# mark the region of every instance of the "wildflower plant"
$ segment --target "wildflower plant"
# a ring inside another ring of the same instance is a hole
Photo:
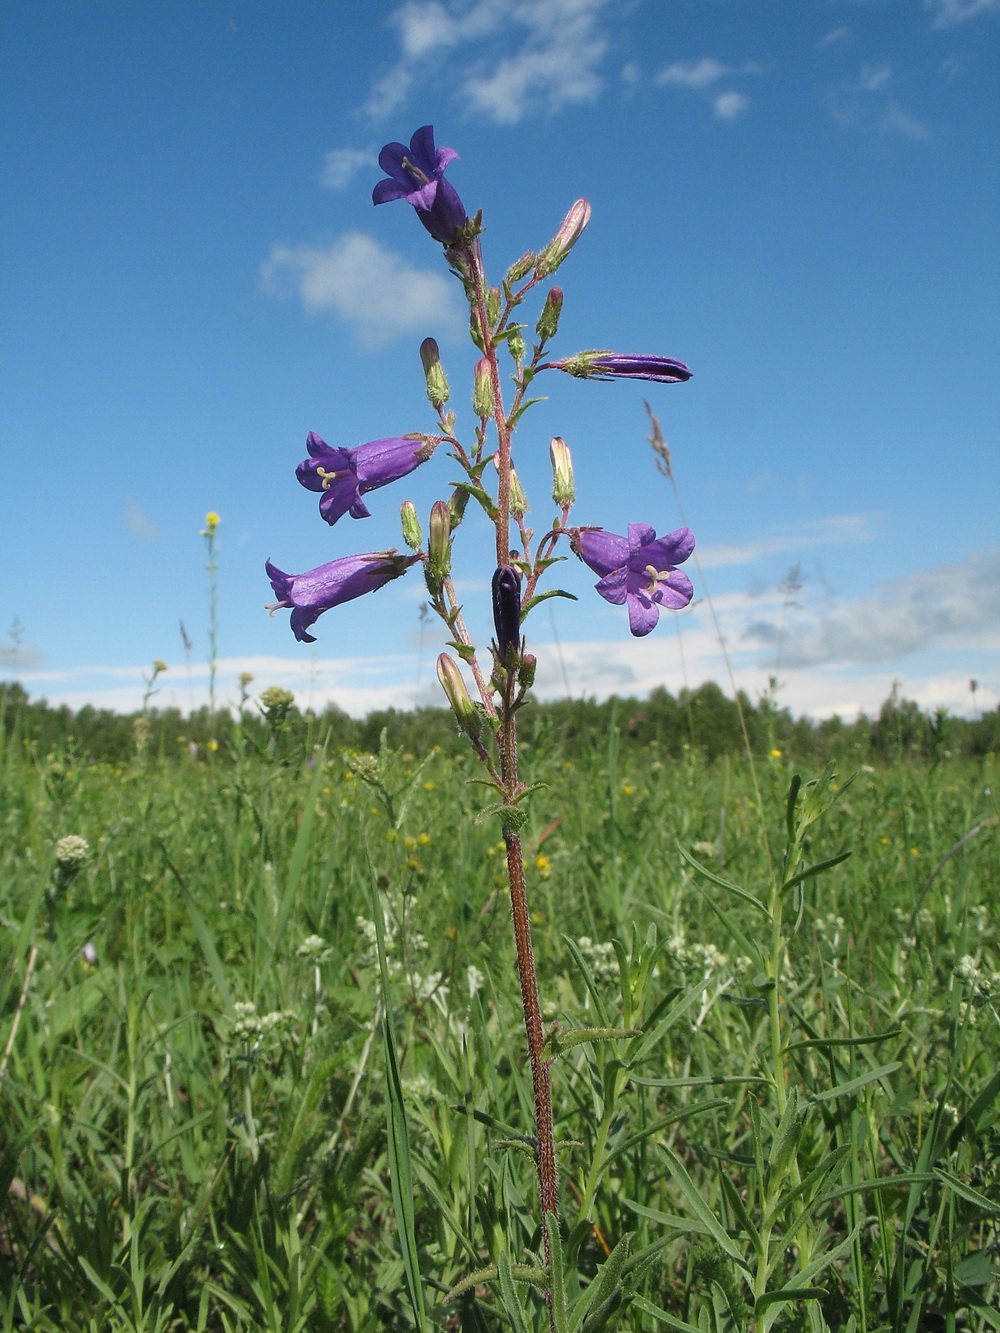
[[[423,126],[406,144],[388,143],[378,159],[386,175],[374,188],[374,204],[403,200],[412,206],[466,295],[474,355],[471,428],[462,434],[438,346],[425,338],[420,354],[435,425],[351,448],[328,443],[310,431],[306,458],[295,471],[301,485],[320,496],[320,516],[329,524],[370,515],[363,497],[396,481],[443,452],[458,465],[463,477],[431,507],[424,531],[412,501],[401,505],[402,538],[410,554],[390,550],[340,555],[303,574],[289,575],[268,560],[266,568],[277,600],[269,609],[287,608],[296,639],[312,643],[311,628],[323,613],[421,567],[431,607],[444,626],[450,651],[440,654],[436,672],[457,723],[484,767],[481,780],[493,798],[478,818],[498,817],[502,831],[533,1097],[534,1129],[528,1140],[535,1160],[544,1269],[514,1272],[505,1253],[485,1277],[497,1284],[504,1307],[516,1319],[513,1280],[534,1281],[543,1293],[553,1327],[565,1327],[558,1177],[550,1069],[556,1054],[577,1043],[628,1037],[631,1031],[612,1027],[546,1033],[539,999],[521,835],[534,785],[524,782],[518,768],[517,716],[534,682],[536,663],[524,636],[528,616],[546,598],[572,595],[546,583],[564,545],[598,575],[596,590],[608,602],[626,607],[632,635],[648,635],[663,610],[683,608],[692,598],[692,583],[678,567],[691,555],[695,539],[687,528],[659,537],[647,522],[633,522],[626,537],[571,521],[575,492],[571,451],[561,436],[551,440],[553,518],[539,535],[525,523],[529,505],[514,464],[514,434],[534,402],[534,380],[551,369],[582,379],[628,378],[667,384],[687,381],[692,371],[675,358],[585,350],[552,360],[565,295],[559,286],[545,286],[569,255],[591,218],[587,200],[575,201],[551,240],[538,251],[526,251],[494,285],[487,275],[481,244],[482,214],[470,216],[444,171],[458,156],[452,148],[436,147],[432,126]],[[495,562],[491,578],[494,639],[485,649],[469,635],[451,573],[456,538],[469,504],[478,505],[495,529]],[[610,1257],[603,1278],[585,1290],[576,1317],[597,1329],[603,1299],[617,1291],[627,1246]],[[376,771],[354,765],[394,818],[391,795],[382,775],[385,754]],[[542,297],[532,331],[521,312],[530,297]],[[419,1324],[423,1307],[415,1270],[407,1275]]]

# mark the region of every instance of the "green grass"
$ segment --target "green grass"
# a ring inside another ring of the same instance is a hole
[[[437,1325],[474,1330],[548,1326],[543,1304],[519,1276],[541,1253],[530,1143],[531,1102],[497,822],[473,823],[485,800],[472,755],[383,756],[379,780],[395,796],[389,820],[372,761],[289,747],[182,762],[148,756],[117,766],[33,757],[12,743],[3,757],[0,859],[1,1045],[14,1033],[0,1089],[4,1200],[0,1305],[4,1330],[359,1330]],[[893,764],[807,789],[826,811],[805,831],[801,799],[793,831],[807,864],[852,855],[785,891],[776,953],[769,910],[786,847],[790,768],[783,759],[757,760],[760,804],[745,763],[620,744],[616,727],[569,750],[542,729],[523,755],[525,780],[543,782],[524,833],[542,995],[564,1045],[553,1067],[564,1228],[560,1253],[570,1299],[588,1299],[620,1328],[925,1330],[998,1328],[996,1232],[1000,1209],[998,847],[993,759]],[[68,833],[88,839],[89,860],[59,889],[54,847]],[[372,884],[384,914],[385,978],[373,927]],[[582,1028],[632,1030],[639,1035],[575,1040]],[[389,1161],[413,1211],[393,1202]],[[415,1263],[426,1316],[414,1314],[412,1279]]]

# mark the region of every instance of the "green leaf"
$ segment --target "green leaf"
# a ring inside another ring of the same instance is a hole
[[[553,1059],[566,1050],[579,1044],[628,1038],[642,1035],[642,1030],[610,1027],[596,1027],[592,1028],[560,1030],[554,1029],[546,1036],[542,1051],[542,1058]]]
[[[828,859],[808,867],[804,870],[796,872],[781,885],[781,892],[783,893],[790,888],[818,875],[824,871],[843,862],[852,855],[851,849],[845,849]]]
[[[510,1257],[506,1250],[501,1250],[498,1256],[498,1278],[503,1306],[515,1333],[531,1333],[524,1308],[515,1287]]]
[[[640,1295],[634,1295],[630,1303],[633,1308],[641,1311],[660,1323],[680,1333],[704,1333],[701,1329],[659,1308]]]
[[[629,1080],[642,1086],[659,1087],[720,1086],[724,1085],[749,1084],[770,1085],[771,1081],[767,1076],[732,1076],[720,1075],[714,1076],[658,1077],[640,1076],[629,1072]]]
[[[896,1061],[884,1065],[839,1085],[816,1094],[811,1095],[807,1100],[812,1104],[830,1101],[845,1096],[850,1095],[862,1087],[889,1075],[898,1070],[902,1062]]]
[[[545,1224],[550,1256],[551,1270],[549,1286],[551,1304],[553,1333],[568,1333],[568,1320],[564,1271],[564,1259],[561,1234],[557,1217],[548,1212],[545,1216]]]
[[[457,490],[461,490],[477,500],[492,522],[499,516],[499,511],[491,496],[481,487],[468,482],[452,482],[451,485]]]
[[[511,415],[508,419],[508,425],[512,430],[524,413],[532,406],[543,401],[547,401],[547,396],[541,396],[535,398],[529,399],[522,403]]]
[[[752,1271],[742,1253],[740,1248],[731,1238],[697,1188],[680,1159],[672,1150],[664,1145],[658,1145],[659,1151],[668,1163],[673,1180],[684,1195],[699,1221],[705,1226],[716,1242],[732,1260],[747,1272]]]
[[[707,879],[750,904],[756,909],[769,921],[770,914],[767,908],[755,895],[712,871],[695,859],[683,846],[680,842],[676,840],[676,845],[685,861]]]
[[[841,1047],[859,1047],[876,1044],[883,1041],[892,1039],[900,1035],[902,1028],[893,1028],[883,1032],[861,1037],[825,1038],[806,1039],[794,1042],[782,1048],[781,1054],[787,1054],[802,1049],[823,1049]]]
[[[983,1195],[951,1173],[942,1169],[938,1169],[933,1173],[937,1178],[956,1194],[993,1217],[1000,1217],[1000,1205],[988,1199]]]
[[[592,1311],[596,1314],[609,1297],[621,1289],[623,1269],[630,1253],[634,1233],[627,1232],[619,1241],[600,1267],[592,1283],[578,1298],[573,1307],[569,1318],[568,1333],[574,1333]]]
[[[826,1295],[825,1289],[816,1287],[800,1287],[796,1288],[785,1288],[775,1291],[766,1292],[757,1299],[754,1306],[754,1317],[759,1317],[764,1310],[770,1306],[777,1304],[819,1299]]]
[[[542,602],[554,597],[558,597],[574,601],[578,600],[577,596],[560,589],[552,589],[543,593],[532,596],[521,606],[521,621],[523,622],[529,611]]]

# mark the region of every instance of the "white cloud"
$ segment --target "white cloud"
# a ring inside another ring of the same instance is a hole
[[[954,26],[981,15],[990,14],[1000,14],[1000,0],[924,0],[924,8],[934,15],[932,26],[939,28]]]
[[[706,57],[696,61],[689,62],[679,61],[664,68],[655,78],[655,82],[662,85],[676,85],[693,89],[703,89],[731,72],[728,66],[711,57]]]
[[[903,109],[896,101],[892,100],[888,104],[879,122],[879,128],[883,133],[899,134],[918,142],[930,142],[933,137],[931,130]]]
[[[382,346],[400,334],[432,331],[439,335],[450,334],[461,325],[455,293],[442,273],[414,268],[403,257],[382,247],[376,240],[362,233],[350,231],[328,246],[275,244],[260,270],[263,289],[274,295],[297,295],[308,313],[332,311],[355,329],[363,346]]]
[[[734,120],[743,114],[749,103],[748,97],[737,91],[728,91],[718,95],[713,101],[714,112],[717,118],[727,120]]]
[[[853,36],[852,29],[846,25],[842,25],[828,32],[817,44],[817,49],[824,49],[845,44],[851,40]]]
[[[462,49],[475,45],[471,70],[468,51],[462,56],[466,71],[457,83],[456,98],[463,107],[473,107],[498,124],[515,124],[531,113],[556,111],[565,106],[594,101],[604,85],[599,69],[610,43],[598,25],[603,11],[609,10],[611,0],[478,0],[470,5],[454,0],[409,0],[391,14],[387,23],[398,32],[402,58],[375,83],[363,110],[373,120],[382,120],[406,100],[417,76]]]
[[[892,67],[888,65],[876,65],[865,63],[862,67],[858,83],[859,88],[864,91],[876,91],[891,79],[893,74]]]
[[[346,188],[358,171],[365,167],[370,167],[375,163],[377,156],[377,148],[357,149],[346,147],[331,150],[325,154],[319,182],[326,188],[337,190]]]
[[[797,626],[793,640],[784,650],[783,660],[790,665],[811,666],[820,664],[855,665],[882,663],[949,641],[960,634],[968,646],[1000,629],[1000,546],[970,556],[963,564],[940,566],[885,583],[874,594],[842,604],[808,624]],[[781,629],[774,621],[759,620],[745,631],[748,638],[761,643],[774,643]]]

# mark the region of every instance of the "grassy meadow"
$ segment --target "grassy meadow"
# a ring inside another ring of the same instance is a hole
[[[516,1279],[539,1263],[530,1092],[498,821],[475,818],[488,801],[476,764],[439,714],[411,718],[384,739],[274,710],[269,723],[201,720],[198,744],[147,719],[129,720],[128,750],[113,756],[7,717],[0,813],[2,1329],[148,1333],[184,1330],[540,1329],[549,1325],[544,1303],[522,1282],[515,1310],[497,1268]],[[566,1265],[580,1328],[735,1330],[999,1330],[997,1244],[1000,1215],[1000,854],[994,752],[944,752],[940,736],[920,750],[837,733],[798,748],[784,715],[754,717],[754,760],[699,742],[681,708],[673,739],[632,704],[607,708],[574,727],[570,705],[528,726],[521,772],[539,784],[524,832],[536,955],[551,1040]]]

